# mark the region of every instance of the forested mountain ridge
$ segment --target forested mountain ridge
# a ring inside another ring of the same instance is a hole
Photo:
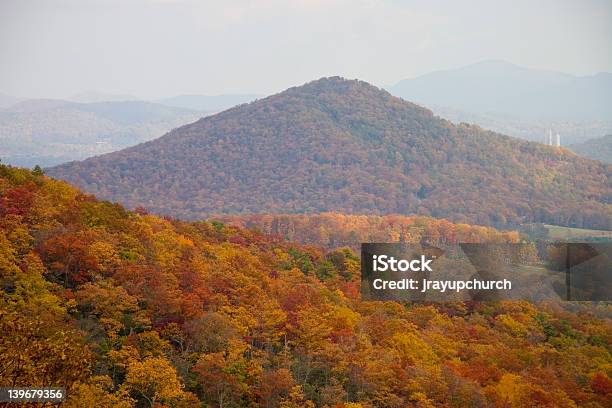
[[[143,206],[155,212],[193,219],[214,214],[260,213],[313,213],[332,211],[350,214],[416,214],[448,218],[452,221],[486,225],[506,226],[535,221],[563,225],[612,229],[612,215],[610,175],[612,167],[579,157],[566,150],[518,140],[465,124],[455,125],[433,115],[431,111],[400,99],[364,82],[333,77],[317,80],[249,104],[239,106],[174,130],[159,139],[117,152],[52,168],[49,172],[103,198],[119,201],[131,208]]]
[[[65,407],[138,408],[153,407],[189,408],[198,406],[307,408],[442,407],[609,407],[612,385],[610,377],[612,333],[608,306],[579,302],[537,305],[526,302],[453,302],[433,304],[361,301],[359,294],[359,259],[349,250],[327,251],[283,242],[258,233],[213,222],[184,222],[126,210],[119,205],[102,201],[37,172],[0,165],[0,371],[6,384],[25,387],[34,384],[66,387]],[[513,241],[513,236],[488,229],[466,226],[473,234],[469,242],[482,242],[494,237]],[[420,219],[420,225],[426,229],[434,222],[444,226],[439,237],[448,241],[455,226],[442,221]]]

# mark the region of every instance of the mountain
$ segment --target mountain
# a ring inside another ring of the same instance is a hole
[[[517,66],[503,61],[486,61],[457,69],[434,72],[412,79],[403,80],[388,89],[394,95],[429,106],[435,105],[448,108],[453,108],[480,114],[505,114],[528,119],[563,120],[601,120],[612,121],[612,73],[601,73],[591,76],[580,77],[552,71],[535,70]]]
[[[159,103],[169,106],[196,110],[217,112],[242,104],[251,102],[261,97],[261,95],[235,94],[229,94],[225,95],[208,96],[204,95],[181,95],[160,100]]]
[[[68,181],[103,198],[121,202],[131,208],[143,206],[155,212],[193,219],[216,214],[261,213],[315,213],[327,211],[369,214],[420,214],[483,225],[505,226],[538,221],[561,225],[612,228],[612,191],[609,184],[612,167],[579,157],[567,150],[519,140],[467,125],[455,125],[433,115],[431,111],[400,99],[364,82],[335,77],[320,79],[249,104],[239,106],[174,130],[158,139],[120,151],[48,169],[49,174]]]
[[[30,167],[36,165],[48,166],[120,149],[161,136],[170,129],[193,121],[203,116],[200,112],[140,101],[81,103],[49,99],[38,99],[22,101],[6,109],[0,111],[0,144],[2,148],[1,159],[12,164]]]
[[[109,102],[132,101],[140,100],[138,98],[130,95],[124,94],[110,94],[91,90],[76,94],[69,98],[70,101],[82,103]]]
[[[518,138],[546,144],[549,133],[560,134],[561,147],[581,143],[592,138],[597,138],[604,134],[612,133],[612,120],[578,120],[556,119],[529,118],[500,113],[477,113],[435,105],[427,105],[437,115],[456,123],[462,122],[475,124],[486,129]]]
[[[570,145],[568,148],[578,154],[588,158],[601,161],[605,163],[612,164],[612,133],[611,135],[607,135],[600,138],[591,139],[579,144]]]
[[[382,407],[496,407],[513,406],[568,407],[610,407],[610,310],[600,303],[582,302],[421,302],[363,301],[360,295],[360,259],[349,249],[331,251],[289,243],[256,232],[205,221],[187,222],[127,211],[119,205],[102,201],[39,173],[0,164],[0,366],[4,377],[17,386],[41,384],[66,388],[66,407],[140,408],[145,407],[326,407],[349,408]],[[455,231],[470,231],[468,242],[487,242],[492,230],[445,223],[437,239],[453,239]],[[425,230],[433,220],[416,220]]]

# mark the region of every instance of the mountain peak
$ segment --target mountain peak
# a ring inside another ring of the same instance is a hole
[[[582,159],[568,152],[510,138],[465,125],[456,126],[435,116],[428,110],[403,100],[363,81],[333,77],[319,79],[254,102],[236,107],[174,130],[159,139],[118,152],[49,169],[49,174],[65,179],[103,198],[119,201],[130,207],[144,206],[155,212],[193,219],[226,213],[312,213],[326,211],[373,214],[421,214],[484,225],[514,225],[527,221],[556,222],[552,208],[598,227],[608,227],[610,209],[603,203],[609,191],[604,182],[607,170],[603,164]],[[517,192],[512,200],[504,193],[509,185]],[[522,197],[531,197],[530,208],[526,208]],[[557,176],[566,182],[562,185],[555,182]],[[549,177],[541,177],[542,172],[552,173]],[[581,191],[595,192],[587,197]]]
[[[292,87],[285,91],[289,93],[296,91],[314,93],[332,93],[345,94],[348,92],[362,91],[361,92],[388,94],[388,92],[369,83],[358,79],[349,79],[339,76],[333,76],[329,77],[325,77],[308,82],[300,86]]]
[[[292,100],[297,97],[303,102],[307,102],[311,108],[331,113],[332,117],[339,120],[353,118],[365,112],[373,110],[385,120],[393,121],[393,115],[399,110],[411,110],[413,116],[421,116],[432,117],[433,113],[430,110],[406,101],[392,95],[384,89],[375,86],[365,81],[357,79],[349,79],[338,76],[331,76],[311,81],[299,86],[292,87],[280,93],[255,102],[261,104],[266,104],[268,100]]]

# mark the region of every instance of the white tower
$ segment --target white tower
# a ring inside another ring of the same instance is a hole
[[[549,129],[548,145],[552,146],[553,144],[553,140],[552,129]]]
[[[559,147],[560,147],[560,136],[558,132],[556,135],[556,146]]]

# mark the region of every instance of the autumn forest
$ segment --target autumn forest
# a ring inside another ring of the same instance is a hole
[[[194,220],[224,215],[275,214],[315,214],[323,212],[376,215],[411,214],[448,219],[452,222],[512,228],[524,223],[537,222],[580,228],[612,229],[611,165],[583,158],[564,148],[516,139],[464,123],[455,124],[434,115],[430,110],[403,100],[363,81],[333,77],[319,79],[248,104],[244,104],[175,129],[158,139],[119,151],[77,162],[71,162],[49,169],[50,175],[67,181],[100,198],[118,202],[130,208],[142,206],[158,214]]]
[[[284,217],[260,216],[243,219],[189,222],[150,214],[143,207],[130,212],[120,205],[99,200],[41,172],[0,165],[0,351],[0,375],[7,386],[40,384],[64,386],[69,392],[65,407],[362,407],[607,407],[612,397],[612,335],[609,304],[500,302],[459,302],[434,304],[360,301],[359,290],[359,260],[353,247],[354,240],[368,237],[395,240],[401,235],[416,242],[515,242],[523,238],[517,233],[454,223],[429,217],[360,217],[329,213],[316,217]]]

